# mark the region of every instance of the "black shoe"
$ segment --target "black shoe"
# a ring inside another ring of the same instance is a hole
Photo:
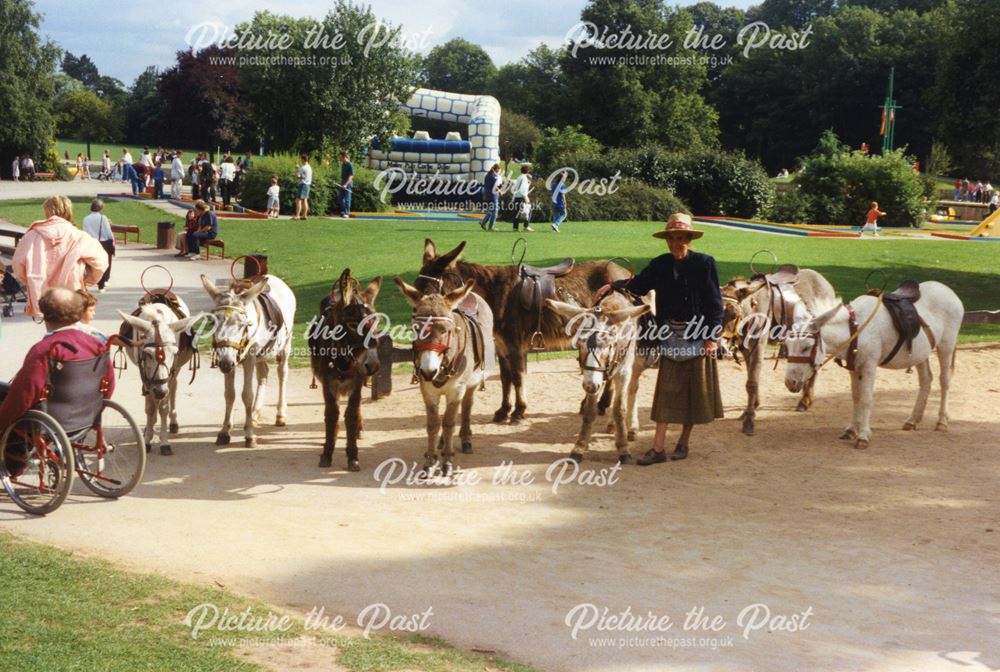
[[[673,452],[670,457],[671,460],[682,460],[687,458],[688,454],[688,446],[684,445],[678,444]]]
[[[655,464],[664,463],[668,460],[665,451],[657,451],[654,449],[649,449],[642,457],[638,459],[636,463],[641,466],[647,466]]]

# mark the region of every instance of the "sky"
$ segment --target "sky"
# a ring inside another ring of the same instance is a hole
[[[263,10],[300,17],[323,17],[333,4],[330,0],[225,0],[218,2],[199,0],[169,0],[165,3],[79,0],[36,0],[35,8],[42,16],[41,33],[75,55],[88,54],[103,75],[113,76],[128,85],[150,64],[164,70],[174,63],[176,51],[188,49],[186,37],[196,25],[205,22],[232,27]],[[542,42],[555,47],[564,42],[566,34],[578,21],[586,0],[502,0],[498,2],[472,2],[468,0],[370,0],[375,16],[401,27],[407,39],[421,54],[455,37],[462,37],[483,47],[498,66],[517,61]],[[755,3],[750,0],[727,0],[718,4],[743,8]],[[162,8],[154,15],[153,7]]]

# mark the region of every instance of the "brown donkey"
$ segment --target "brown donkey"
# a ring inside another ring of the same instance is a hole
[[[571,345],[565,331],[565,319],[544,308],[546,297],[584,308],[593,307],[596,292],[611,281],[629,278],[629,271],[605,259],[576,265],[570,258],[553,268],[537,268],[524,265],[482,265],[461,261],[465,240],[449,252],[439,256],[434,241],[426,239],[422,267],[414,285],[424,293],[453,291],[468,281],[474,282],[474,291],[487,302],[494,315],[494,329],[503,395],[501,405],[494,414],[493,422],[516,422],[524,417],[527,406],[525,383],[528,353],[535,347],[542,345],[547,349],[565,349]],[[512,414],[510,399],[511,386],[516,396]]]
[[[378,371],[377,340],[374,336],[374,302],[381,285],[381,277],[376,277],[362,292],[359,282],[351,276],[351,270],[346,268],[329,294],[320,302],[320,317],[311,323],[307,333],[312,371],[322,387],[325,407],[325,441],[319,464],[321,468],[330,467],[337,434],[340,412],[338,404],[340,397],[348,396],[345,420],[347,431],[347,443],[346,450],[348,471],[360,471],[357,442],[361,431],[361,399],[365,379]]]

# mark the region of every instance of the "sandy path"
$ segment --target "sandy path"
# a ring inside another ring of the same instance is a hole
[[[222,375],[206,366],[193,386],[181,385],[181,433],[171,459],[152,454],[142,487],[118,503],[96,500],[79,487],[59,511],[45,519],[29,518],[0,497],[0,528],[41,541],[117,560],[127,566],[212,585],[216,582],[305,612],[317,605],[353,620],[365,606],[382,601],[397,614],[433,611],[429,631],[462,646],[496,650],[546,670],[768,670],[976,670],[1000,668],[1000,589],[995,578],[1000,552],[998,409],[1000,348],[962,348],[953,390],[950,433],[932,432],[937,394],[933,392],[925,425],[915,433],[900,432],[916,390],[916,375],[879,371],[872,448],[859,453],[836,439],[849,414],[849,381],[840,369],[824,370],[814,410],[799,415],[777,372],[767,371],[757,437],[738,433],[744,374],[729,361],[722,368],[727,419],[696,430],[689,461],[644,469],[629,466],[609,488],[567,484],[554,494],[544,475],[551,462],[567,454],[578,426],[579,379],[573,359],[530,364],[531,418],[520,426],[487,424],[500,396],[496,380],[477,396],[475,454],[458,459],[487,483],[451,488],[397,484],[381,492],[372,472],[385,459],[418,460],[424,448],[422,407],[408,375],[397,375],[392,398],[365,407],[367,433],[361,445],[362,473],[346,474],[341,443],[332,470],[318,470],[323,407],[304,370],[292,372],[288,429],[262,428],[258,450],[211,445],[222,416]],[[564,622],[567,612],[582,602],[636,614],[669,615],[675,625],[664,633],[581,631],[575,641]],[[745,639],[736,619],[745,606],[764,602],[774,615],[812,611],[800,632],[758,630]],[[112,325],[109,307],[134,302],[130,273],[157,259],[155,252],[130,247],[102,304],[101,325]],[[9,377],[38,327],[19,319],[5,323],[0,375]],[[695,606],[726,620],[718,634],[683,629],[684,614]],[[196,308],[204,304],[196,281],[203,264],[177,265],[180,291]],[[503,460],[535,476],[533,485],[489,484]],[[584,467],[608,470],[615,462],[610,437],[601,433]],[[141,405],[135,368],[130,366],[115,397],[139,415]],[[648,374],[641,391],[644,418],[648,416],[653,374]],[[619,647],[621,636],[663,637],[655,647],[635,640]],[[634,454],[648,447],[652,433],[647,420]],[[224,264],[211,265],[210,276],[225,275]],[[611,648],[592,640],[611,636]]]

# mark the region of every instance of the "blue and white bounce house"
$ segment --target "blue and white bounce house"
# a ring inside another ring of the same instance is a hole
[[[453,93],[420,88],[401,106],[401,110],[413,117],[467,124],[467,139],[463,139],[459,132],[448,132],[444,139],[431,139],[427,131],[416,131],[413,138],[393,137],[387,149],[374,140],[369,150],[367,164],[370,169],[404,171],[412,179],[421,179],[447,181],[468,181],[479,185],[492,166],[500,161],[499,140],[499,125],[501,110],[499,102],[492,96]]]

